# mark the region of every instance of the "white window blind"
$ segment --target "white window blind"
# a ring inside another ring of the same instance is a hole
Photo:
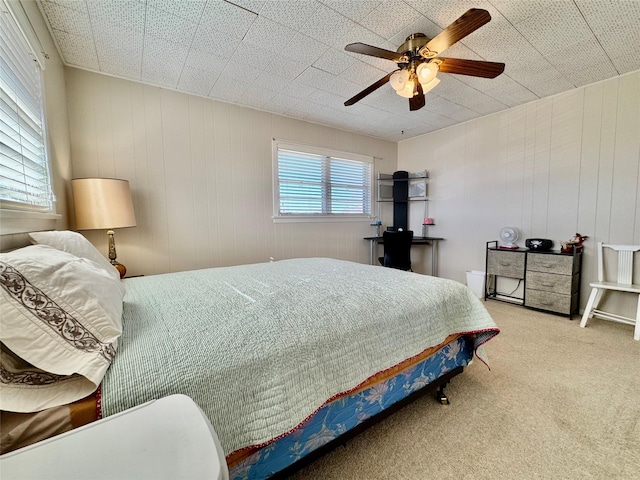
[[[8,208],[24,208],[38,211],[49,212],[53,210],[53,198],[49,168],[46,154],[42,89],[42,72],[31,49],[14,17],[8,12],[5,4],[0,2],[0,172],[0,206]]]
[[[372,162],[346,158],[333,154],[314,153],[312,147],[305,151],[304,147],[299,147],[294,150],[278,145],[276,149],[277,190],[275,210],[276,217],[297,216],[370,216],[372,207]]]

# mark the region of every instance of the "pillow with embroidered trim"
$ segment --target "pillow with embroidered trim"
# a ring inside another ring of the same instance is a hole
[[[33,232],[29,233],[32,243],[36,244],[47,245],[74,255],[81,258],[85,258],[96,263],[106,270],[113,277],[119,279],[120,277],[118,270],[96,249],[94,245],[90,242],[81,234],[73,231],[63,230],[65,231],[53,231]]]
[[[81,399],[96,390],[115,355],[118,339],[122,332],[122,314],[124,290],[121,282],[95,263],[46,245],[33,245],[0,255],[0,368],[3,378],[0,384],[0,410],[19,412],[33,412]]]

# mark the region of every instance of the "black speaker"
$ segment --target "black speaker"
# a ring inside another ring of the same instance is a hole
[[[549,239],[531,238],[533,239],[526,239],[525,244],[528,249],[538,251],[547,251],[553,249],[553,241]]]

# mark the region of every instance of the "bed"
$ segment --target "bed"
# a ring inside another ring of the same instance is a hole
[[[453,281],[385,268],[325,258],[306,258],[141,277],[119,281],[74,232],[45,232],[37,244],[0,256],[2,307],[0,398],[3,451],[173,393],[183,393],[193,398],[211,420],[225,451],[231,478],[258,479],[285,473],[430,387],[443,386],[476,357],[486,362],[482,345],[498,333],[497,327],[476,296],[466,286]],[[25,329],[34,337],[25,342]]]

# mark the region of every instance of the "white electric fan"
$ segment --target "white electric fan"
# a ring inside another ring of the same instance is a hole
[[[507,226],[502,228],[500,232],[500,239],[503,243],[498,246],[502,249],[514,250],[520,248],[515,243],[519,236],[518,232],[516,228]]]

